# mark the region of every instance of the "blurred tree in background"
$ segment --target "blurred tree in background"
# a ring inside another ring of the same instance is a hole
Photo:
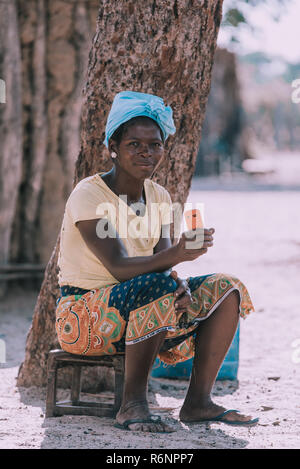
[[[271,14],[274,21],[278,21],[284,12],[286,7],[291,0],[224,0],[223,7],[223,17],[221,27],[229,30],[230,34],[230,41],[232,42],[239,43],[239,34],[240,28],[248,28],[254,34],[257,30],[257,26],[250,21],[248,14],[250,10],[263,4],[267,4],[271,6]]]
[[[279,57],[273,57],[261,51],[250,53],[242,53],[239,40],[240,33],[248,30],[255,36],[261,31],[250,17],[249,13],[259,6],[268,6],[268,12],[274,21],[279,21],[291,0],[246,0],[242,1],[232,0],[225,0],[221,30],[225,31],[229,50],[224,49],[224,41],[217,51],[213,68],[212,84],[198,154],[195,171],[195,176],[208,176],[243,171],[243,160],[250,158],[262,158],[265,151],[296,150],[300,142],[300,109],[291,102],[290,93],[292,80],[299,77],[300,64],[290,64]]]

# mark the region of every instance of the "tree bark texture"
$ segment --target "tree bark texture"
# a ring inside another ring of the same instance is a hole
[[[21,77],[21,60],[19,43],[17,39],[19,35],[17,17],[16,2],[13,0],[10,2],[0,2],[0,79],[4,81],[5,85],[5,102],[0,103],[0,211],[1,215],[0,220],[0,263],[5,264],[9,262],[10,243],[13,219],[16,211],[17,197],[17,188],[19,187],[21,176],[22,146],[22,128],[21,95],[22,82]]]
[[[187,0],[179,2],[175,0],[127,2],[114,0],[101,2],[98,18],[97,29],[90,56],[85,94],[86,99],[82,117],[81,150],[76,165],[75,182],[102,169],[111,168],[111,160],[103,144],[105,124],[114,95],[118,92],[127,89],[156,94],[163,97],[166,105],[170,105],[174,112],[174,119],[177,131],[167,142],[168,157],[165,164],[154,177],[155,181],[165,186],[170,192],[174,202],[185,202],[191,183],[211,81],[211,75],[217,35],[221,19],[222,1]]]
[[[22,178],[18,191],[17,211],[14,218],[10,260],[14,262],[47,263],[51,255],[60,227],[65,202],[72,188],[75,164],[80,147],[80,117],[83,100],[82,90],[84,85],[89,53],[96,28],[96,20],[99,4],[98,0],[72,2],[61,0],[17,0],[22,66],[22,109],[24,130],[22,168]],[[19,42],[16,35],[12,43]]]
[[[107,116],[115,93],[124,90],[132,90],[156,94],[163,97],[166,104],[173,108],[175,125],[177,129],[176,135],[167,141],[167,160],[165,165],[153,179],[168,189],[174,201],[185,202],[187,198],[195,163],[211,80],[211,73],[218,31],[221,19],[222,0],[187,0],[179,2],[173,0],[141,1],[136,2],[113,0],[105,0],[100,4],[97,22],[97,28],[89,58],[86,84],[84,89],[85,99],[82,115],[81,136],[81,149],[77,160],[73,184],[95,172],[108,170],[112,165],[106,148],[102,144]],[[55,299],[58,293],[56,264],[59,244],[59,239],[50,259],[35,310],[33,323],[28,336],[24,361],[19,372],[18,385],[26,386],[35,385],[40,386],[46,384],[46,363],[48,352],[56,343],[55,326]]]

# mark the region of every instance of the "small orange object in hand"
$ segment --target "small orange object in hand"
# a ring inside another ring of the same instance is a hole
[[[193,209],[185,212],[185,219],[188,230],[195,230],[199,228],[204,228],[204,225],[201,213],[199,209]]]

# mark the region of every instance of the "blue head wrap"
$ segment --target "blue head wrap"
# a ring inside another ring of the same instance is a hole
[[[151,94],[129,91],[124,91],[117,94],[114,99],[107,121],[105,132],[105,139],[103,142],[107,148],[109,139],[121,124],[137,116],[147,116],[157,122],[163,133],[164,141],[167,139],[170,134],[174,134],[176,130],[173,119],[173,113],[170,106],[165,106],[162,98]]]

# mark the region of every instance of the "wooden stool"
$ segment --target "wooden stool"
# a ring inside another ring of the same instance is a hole
[[[86,356],[76,355],[60,350],[53,350],[49,352],[48,365],[48,376],[46,406],[46,417],[58,416],[67,414],[72,415],[84,415],[99,416],[114,417],[120,408],[123,390],[125,355]],[[89,402],[80,401],[81,371],[81,366],[100,366],[113,367],[115,372],[114,404]],[[73,366],[73,372],[71,390],[71,400],[56,402],[57,375],[58,369],[66,366]]]

